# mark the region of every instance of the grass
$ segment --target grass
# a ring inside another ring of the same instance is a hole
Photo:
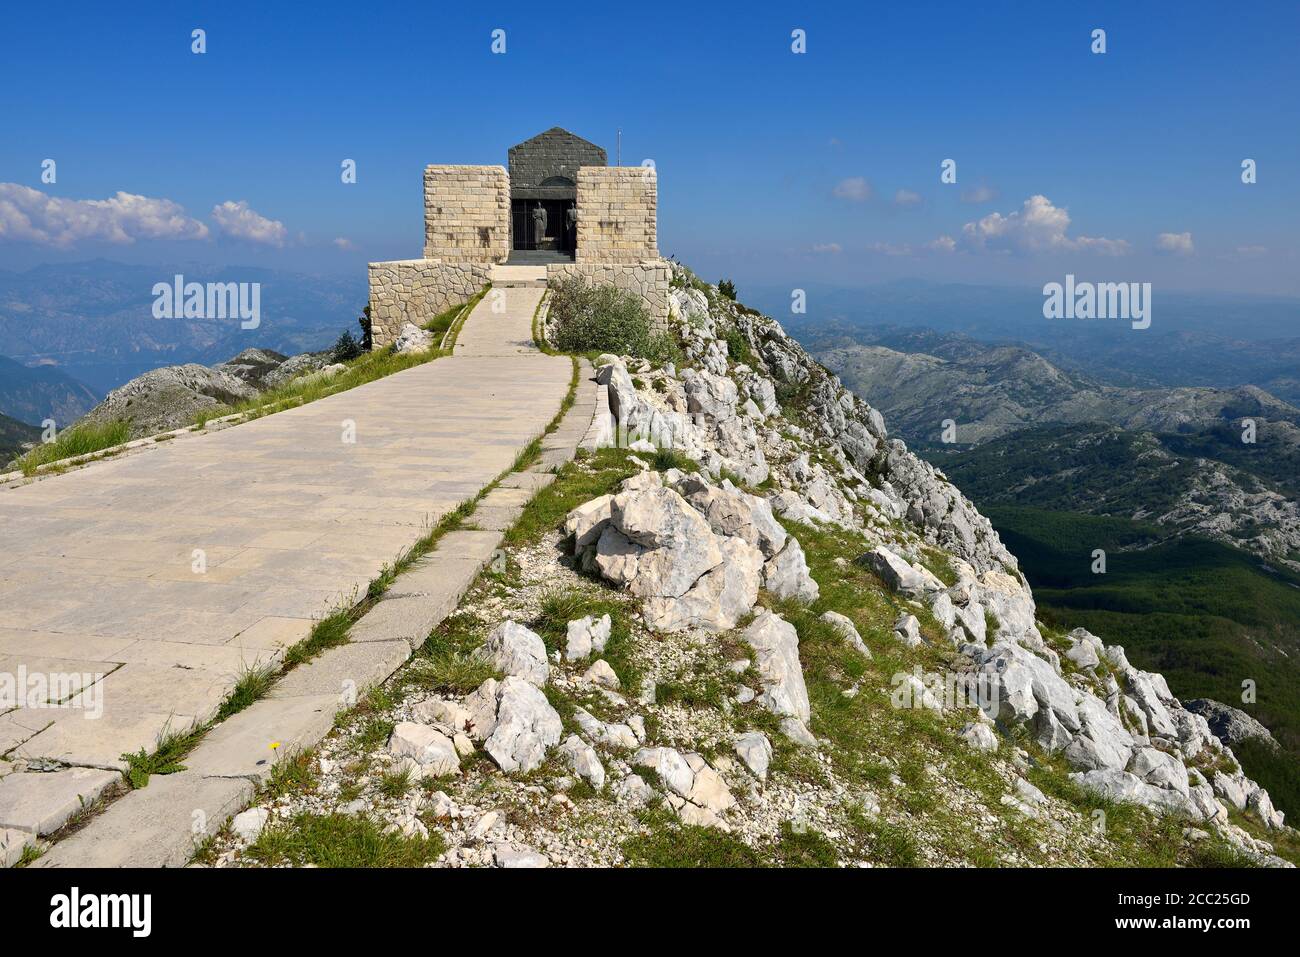
[[[368,817],[337,814],[319,815],[301,813],[286,821],[269,825],[244,852],[244,858],[266,865],[314,866],[332,868],[405,868],[420,867],[435,861],[446,849],[445,840],[435,833],[426,838],[408,838],[396,833],[386,833],[378,823]]]
[[[833,844],[822,834],[811,828],[796,829],[787,821],[781,828],[780,839],[775,850],[776,864],[781,867],[792,868],[832,868],[838,866],[838,854]]]
[[[13,463],[27,476],[33,476],[41,465],[102,451],[130,441],[130,424],[125,419],[103,423],[86,423],[68,428],[57,434],[54,441],[37,445]]]
[[[757,851],[735,837],[713,828],[674,824],[666,814],[659,812],[648,815],[649,833],[634,836],[623,841],[622,850],[630,866],[644,868],[758,868],[770,866],[770,861]]]
[[[402,798],[411,790],[415,783],[410,766],[397,770],[382,773],[378,787],[379,791],[384,797],[395,800]]]
[[[240,712],[267,694],[276,680],[280,669],[273,662],[261,666],[245,667],[242,671],[235,687],[220,708],[215,720],[219,722]]]

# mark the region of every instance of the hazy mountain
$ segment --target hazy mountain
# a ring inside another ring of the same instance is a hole
[[[42,433],[39,429],[0,413],[0,471],[3,471],[7,463],[19,455],[23,444],[37,441]]]
[[[1295,405],[1300,402],[1300,299],[1226,294],[1154,293],[1151,328],[1135,331],[1125,322],[1044,319],[1041,290],[1030,287],[1000,287],[902,280],[855,289],[808,286],[806,315],[790,315],[790,289],[758,289],[749,298],[774,311],[793,335],[813,353],[849,343],[883,345],[903,351],[921,351],[939,355],[930,348],[911,348],[902,344],[908,333],[953,336],[986,344],[1021,345],[1039,354],[1063,371],[1084,374],[1104,384],[1139,388],[1184,386],[1233,387],[1251,383]]]
[[[188,264],[144,266],[97,260],[83,263],[40,266],[22,273],[0,272],[0,352],[27,364],[48,360],[102,393],[149,369],[192,362],[211,365],[253,346],[293,354],[328,347],[345,328],[356,332],[356,319],[367,300],[365,275],[347,279],[326,278],[253,267],[216,267]],[[261,323],[257,329],[242,330],[237,319],[158,319],[153,317],[153,286],[159,282],[171,282],[178,273],[188,282],[260,282]]]
[[[1216,452],[1230,461],[1240,442],[1236,432],[1199,431],[1194,435],[1165,435],[1092,424],[1022,430],[973,448],[931,449],[926,455],[981,506],[1014,505],[1075,513],[1122,517],[1151,526],[1155,542],[1192,534],[1233,545],[1300,570],[1300,503],[1296,486],[1300,479],[1300,442],[1279,435],[1249,448],[1240,460],[1263,474],[1201,454],[1186,454],[1187,443],[1199,453]]]
[[[1134,429],[1169,432],[1207,427],[1248,417],[1292,429],[1300,422],[1300,410],[1252,385],[1233,387],[1126,388],[1109,385],[1081,373],[1064,371],[1042,356],[1021,346],[985,346],[963,337],[950,338],[914,336],[946,357],[925,352],[902,352],[880,345],[849,345],[816,352],[817,358],[844,379],[845,384],[883,412],[893,428],[911,442],[925,445],[939,442],[945,419],[956,422],[956,442],[975,445],[1023,429],[1055,424],[1104,423]]]
[[[49,366],[27,367],[0,354],[0,413],[31,425],[37,425],[47,418],[53,418],[60,427],[76,420],[96,404],[98,397],[91,389],[55,367]]]

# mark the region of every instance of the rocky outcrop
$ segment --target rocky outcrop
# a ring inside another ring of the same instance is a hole
[[[1074,766],[1078,783],[1110,797],[1220,825],[1227,821],[1226,801],[1275,828],[1283,823],[1264,791],[1237,770],[1207,778],[1195,769],[1206,760],[1236,768],[1235,759],[1201,716],[1181,706],[1161,676],[1133,668],[1120,649],[1079,628],[1055,648],[1043,637],[1030,588],[988,521],[940,472],[887,435],[881,415],[850,393],[787,337],[775,321],[687,288],[672,292],[673,309],[692,369],[638,367],[636,385],[625,360],[602,356],[600,371],[623,439],[677,450],[702,464],[702,474],[643,472],[614,493],[573,509],[566,523],[580,564],[641,598],[646,620],[657,630],[731,630],[753,607],[760,587],[777,599],[815,601],[819,593],[800,543],[774,519],[852,529],[877,542],[858,560],[902,600],[927,607],[982,689],[987,715],[966,725],[960,736],[975,750],[998,752],[996,729],[1024,728],[1040,746]],[[781,717],[787,736],[815,748],[795,629],[778,615],[763,609],[739,634],[752,648],[760,683],[759,704]],[[898,641],[913,648],[924,642],[917,615],[904,612],[893,628]],[[719,327],[724,321],[741,334],[748,351],[743,365],[722,345]],[[827,620],[848,642],[866,651],[853,625],[841,616]],[[765,501],[737,487],[727,476],[768,488]],[[940,698],[913,677],[925,706],[943,708]],[[748,760],[762,751],[753,740],[739,746]]]
[[[150,370],[113,390],[77,423],[102,424],[123,420],[130,424],[130,437],[134,439],[188,426],[202,412],[247,401],[267,390],[277,388],[298,376],[329,369],[329,353],[308,353],[288,358],[274,351],[254,348],[245,350],[228,361],[209,367],[193,363]]]
[[[1277,743],[1268,729],[1244,711],[1208,698],[1200,698],[1184,701],[1184,706],[1187,710],[1204,718],[1215,736],[1228,745],[1232,746],[1249,739],[1258,739],[1273,747],[1277,747]]]

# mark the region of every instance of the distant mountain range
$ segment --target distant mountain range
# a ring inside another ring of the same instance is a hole
[[[38,440],[41,433],[40,429],[0,413],[0,471],[3,471],[7,463],[18,456],[24,443],[31,443]]]
[[[28,367],[0,354],[0,413],[35,427],[47,419],[53,419],[59,428],[72,423],[92,408],[99,400],[99,396],[86,386],[54,366],[45,365]]]
[[[1020,430],[1051,424],[1108,423],[1131,429],[1178,431],[1249,418],[1281,423],[1300,438],[1300,410],[1258,387],[1121,387],[1107,384],[1083,373],[1065,371],[1034,351],[1014,345],[984,345],[963,336],[884,333],[859,335],[891,344],[855,344],[816,351],[817,359],[841,376],[847,385],[883,411],[890,424],[912,443],[933,444],[941,441],[942,422],[954,420],[957,443],[976,444]],[[899,352],[897,345],[913,348]]]
[[[817,358],[884,414],[893,429],[945,472],[980,505],[1011,504],[1093,515],[1118,516],[1155,525],[1168,537],[1196,534],[1300,567],[1300,410],[1255,386],[1130,388],[1107,385],[1079,372],[1067,372],[1024,346],[983,344],[964,335],[892,328],[858,331],[859,338],[884,344],[853,344],[818,351]],[[1248,420],[1253,423],[1254,442],[1243,442]],[[925,352],[899,352],[898,346],[923,347]],[[952,425],[951,442],[944,442],[945,421]]]
[[[210,365],[254,346],[291,354],[326,348],[345,329],[357,332],[356,319],[367,300],[366,276],[344,279],[311,276],[253,267],[215,267],[185,264],[144,266],[98,260],[80,263],[40,266],[21,273],[0,271],[0,353],[24,365],[52,363],[100,395],[141,373],[157,367],[192,362]],[[188,282],[260,282],[261,321],[258,329],[244,330],[236,319],[158,319],[153,317],[153,286],[160,282],[170,283],[178,273]]]
[[[840,345],[875,343],[902,351],[939,354],[925,344],[927,338],[954,334],[987,345],[1019,345],[1032,350],[1066,373],[1080,373],[1106,385],[1137,388],[1196,386],[1228,388],[1251,383],[1292,404],[1300,405],[1300,300],[1282,297],[1154,292],[1151,328],[1135,331],[1124,322],[1044,319],[1041,289],[901,280],[856,289],[807,287],[807,314],[791,315],[790,289],[758,289],[745,297],[780,318],[788,331],[814,353]]]

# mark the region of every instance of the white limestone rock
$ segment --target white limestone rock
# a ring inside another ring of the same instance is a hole
[[[785,545],[788,535],[773,515],[771,505],[763,499],[738,490],[728,479],[714,486],[696,474],[683,477],[675,486],[685,499],[704,516],[715,533],[723,537],[737,537],[756,547],[769,559],[778,554]]]
[[[920,630],[919,620],[913,614],[904,614],[897,619],[893,626],[893,634],[896,639],[908,647],[916,647],[922,644],[923,640]]]
[[[762,558],[760,550],[735,536],[719,540],[719,551],[722,561],[698,580],[685,595],[678,597],[650,597],[643,606],[648,626],[657,631],[671,632],[693,627],[716,631],[724,631],[734,627],[756,604],[761,580]]]
[[[773,753],[772,745],[766,735],[756,731],[750,731],[740,735],[735,739],[734,747],[737,755],[749,770],[761,781],[766,781]]]
[[[796,718],[805,725],[810,719],[810,707],[804,678],[798,654],[798,636],[795,627],[770,610],[764,610],[742,631],[742,636],[755,652],[754,664],[764,688],[758,699],[760,704],[774,714]]]
[[[251,843],[257,840],[271,815],[269,809],[262,807],[252,807],[238,814],[231,821],[231,830],[242,843]]]
[[[611,633],[612,623],[610,615],[604,614],[599,618],[588,616],[568,623],[567,628],[565,658],[570,662],[584,659],[593,653],[603,653]]]
[[[395,351],[400,354],[415,353],[428,351],[436,344],[432,333],[416,326],[407,320],[402,325],[394,342]]]
[[[872,654],[864,642],[852,621],[842,614],[832,611],[827,611],[820,616],[821,620],[827,623],[839,633],[848,645],[865,657],[871,658]]]
[[[890,589],[907,597],[920,598],[926,593],[926,579],[903,558],[885,546],[878,545],[858,559],[880,577]]]
[[[772,594],[781,599],[793,599],[807,603],[815,601],[819,595],[819,586],[810,574],[805,555],[797,539],[790,536],[781,550],[764,565],[764,585]]]
[[[401,722],[395,726],[388,743],[388,752],[397,758],[410,757],[422,767],[427,774],[435,777],[459,772],[459,756],[452,741],[448,737],[431,727],[413,722]]]
[[[465,728],[468,735],[476,742],[482,742],[491,734],[495,727],[497,719],[497,707],[500,685],[496,679],[489,678],[479,688],[464,699],[463,706],[467,715]]]
[[[559,743],[562,731],[562,720],[540,690],[528,681],[511,675],[500,683],[495,727],[484,745],[486,751],[503,771],[526,773],[535,769],[544,761],[548,750]]]
[[[978,721],[966,724],[960,733],[963,740],[972,748],[979,751],[993,752],[997,750],[999,745],[997,736],[988,725]]]
[[[545,685],[549,675],[549,666],[544,642],[539,636],[524,626],[512,620],[506,620],[497,626],[490,635],[486,643],[473,652],[474,657],[489,663],[505,675],[519,677],[539,687]]]
[[[590,783],[597,792],[603,788],[606,778],[606,772],[595,750],[575,734],[571,734],[559,747],[558,754],[573,771],[577,775]]]
[[[551,862],[547,856],[531,848],[517,846],[502,842],[494,845],[492,851],[494,863],[498,867],[507,869],[528,868],[548,868]]]
[[[617,675],[609,664],[603,659],[598,659],[582,674],[582,681],[612,690],[617,690],[621,687],[621,683]]]

